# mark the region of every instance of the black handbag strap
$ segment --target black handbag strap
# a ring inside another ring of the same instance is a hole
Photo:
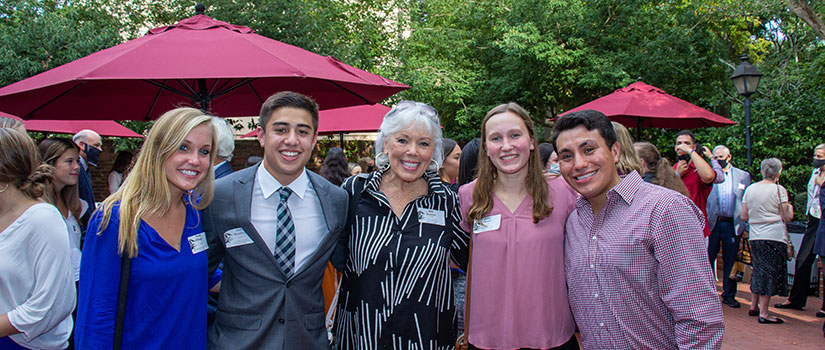
[[[115,327],[113,343],[113,349],[117,350],[121,349],[124,324],[127,299],[128,284],[130,271],[131,259],[125,252],[122,255],[120,277],[118,293]]]

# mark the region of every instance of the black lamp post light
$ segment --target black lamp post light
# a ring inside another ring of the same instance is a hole
[[[742,63],[736,67],[733,73],[729,78],[733,81],[739,95],[745,98],[744,104],[745,112],[746,137],[747,159],[748,168],[752,166],[751,147],[750,122],[750,101],[749,97],[756,92],[762,75],[757,68],[750,63],[747,55],[743,54],[741,58]]]

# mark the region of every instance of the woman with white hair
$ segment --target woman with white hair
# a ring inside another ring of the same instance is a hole
[[[339,349],[444,349],[453,347],[456,339],[454,327],[456,316],[449,263],[450,258],[463,267],[467,260],[468,234],[459,227],[460,217],[457,195],[442,182],[437,172],[443,157],[440,122],[436,111],[425,103],[404,101],[387,113],[381,126],[375,147],[377,171],[348,178],[342,186],[350,195],[348,221],[333,262],[343,273],[334,329]]]
[[[788,296],[788,288],[786,280],[787,262],[786,224],[793,219],[793,208],[788,199],[788,194],[785,188],[778,183],[782,170],[782,162],[776,158],[763,159],[761,166],[761,172],[763,180],[748,186],[744,194],[740,219],[748,221],[753,272],[750,285],[752,303],[749,312],[749,316],[758,316],[758,322],[772,324],[784,323],[782,319],[767,315],[771,296],[775,295]]]

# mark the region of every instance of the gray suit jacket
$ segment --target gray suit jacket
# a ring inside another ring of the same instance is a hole
[[[325,312],[321,284],[327,263],[345,224],[348,202],[348,197],[345,191],[312,172],[308,171],[309,179],[317,193],[329,230],[310,260],[304,263],[291,278],[287,278],[250,220],[252,192],[254,188],[257,165],[238,171],[216,182],[214,201],[204,210],[203,225],[208,241],[209,273],[213,273],[223,258],[224,264],[222,282],[215,322],[208,332],[208,349],[329,349],[325,321]],[[226,231],[239,232],[241,228],[253,243],[226,248]]]
[[[733,191],[735,198],[733,219],[735,234],[740,236],[747,228],[747,222],[743,222],[740,217],[742,205],[743,195],[746,187],[751,184],[750,174],[738,168],[731,166],[731,177],[734,184]],[[718,187],[723,184],[714,184],[711,192],[708,197],[706,210],[707,210],[709,228],[712,232],[714,228],[717,220],[719,208],[719,192]]]

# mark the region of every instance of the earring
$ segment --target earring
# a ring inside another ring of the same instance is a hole
[[[375,160],[375,165],[379,170],[384,171],[385,171],[390,168],[390,164],[388,154],[383,152],[376,155]]]
[[[0,190],[0,193],[2,193],[6,191],[8,189],[9,185],[8,182],[2,190]]]

